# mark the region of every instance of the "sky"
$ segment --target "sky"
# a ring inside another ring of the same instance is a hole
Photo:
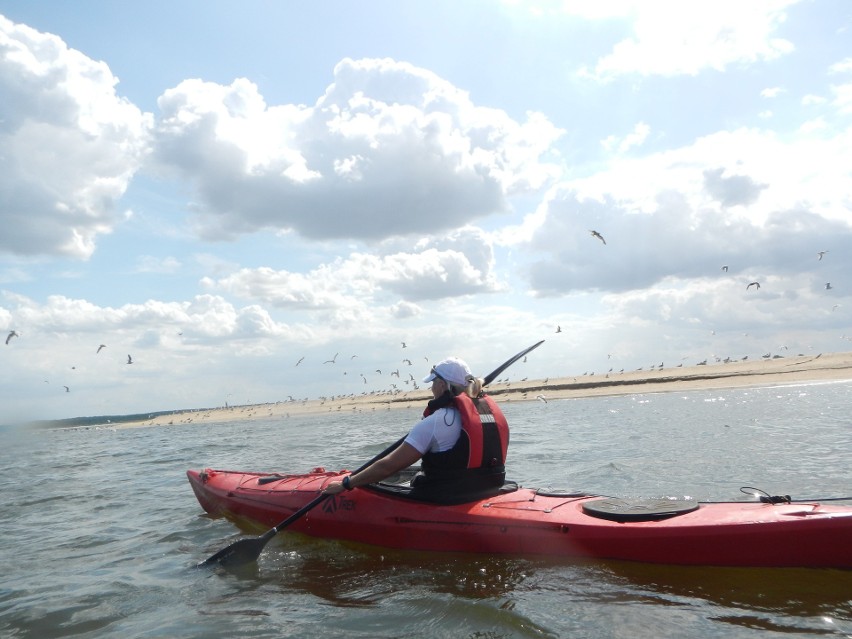
[[[546,342],[498,379],[508,382],[781,356],[852,351],[852,5],[842,0],[515,2],[490,0],[274,2],[206,0],[78,3],[0,0],[0,338],[0,423],[423,390],[429,367],[448,355],[462,356],[481,377],[539,339]]]

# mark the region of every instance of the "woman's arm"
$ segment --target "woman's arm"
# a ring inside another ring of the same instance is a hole
[[[420,460],[423,455],[408,443],[404,443],[384,457],[378,460],[359,473],[348,476],[350,489],[380,481],[410,466]],[[332,495],[340,493],[346,489],[342,481],[333,481],[328,484],[323,492]]]

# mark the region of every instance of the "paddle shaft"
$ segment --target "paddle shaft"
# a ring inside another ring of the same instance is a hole
[[[320,495],[298,510],[264,534],[262,537],[270,539],[281,530],[285,528],[305,515],[311,510],[331,496],[327,494],[321,493]],[[404,442],[406,436],[404,436],[350,474],[354,475],[362,471],[394,450]]]

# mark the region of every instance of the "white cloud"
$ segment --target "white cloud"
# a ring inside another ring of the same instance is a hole
[[[848,57],[838,62],[833,64],[829,68],[829,74],[841,74],[852,73],[852,57]]]
[[[732,274],[743,276],[748,264],[782,274],[816,261],[811,258],[826,241],[836,246],[852,241],[852,222],[848,214],[848,192],[852,187],[848,135],[824,139],[806,137],[783,141],[765,132],[741,130],[706,137],[684,148],[637,159],[619,161],[597,175],[565,183],[553,189],[529,226],[530,287],[537,295],[555,295],[596,290],[625,291],[654,286],[667,277],[698,278],[717,273],[723,264],[730,264]],[[591,228],[604,234],[606,246],[590,235]]]
[[[831,103],[837,110],[840,114],[848,114],[852,113],[852,83],[836,86],[832,86],[831,89],[834,98]]]
[[[238,79],[228,87],[200,81],[185,81],[158,100],[163,116],[157,130],[157,157],[161,166],[177,172],[197,188],[196,222],[200,233],[209,238],[228,238],[266,228],[296,231],[309,238],[379,238],[457,228],[465,222],[508,210],[508,195],[542,187],[559,174],[559,167],[545,159],[561,132],[540,114],[529,113],[525,122],[515,122],[502,111],[475,106],[463,92],[430,72],[390,60],[344,60],[335,69],[334,81],[314,106],[267,107],[253,83]]]
[[[800,127],[799,131],[807,135],[817,133],[828,129],[828,125],[824,118],[820,117],[804,122]]]
[[[658,75],[694,75],[706,69],[721,71],[732,65],[772,60],[791,52],[795,47],[788,41],[773,35],[786,18],[785,9],[798,0],[783,0],[743,3],[733,0],[722,0],[711,3],[681,2],[677,0],[659,0],[654,2],[622,2],[613,4],[614,11],[602,15],[584,14],[591,18],[630,17],[633,31],[631,36],[615,44],[610,54],[598,60],[593,73],[585,69],[584,74],[604,79],[623,74]],[[582,7],[593,3],[574,3],[567,5],[570,11],[584,12]]]
[[[205,285],[212,290],[219,290],[247,299],[253,299],[285,309],[299,309],[339,313],[343,309],[365,308],[390,303],[397,315],[417,315],[417,302],[499,291],[501,287],[493,272],[494,260],[492,248],[485,234],[470,226],[442,237],[425,240],[418,244],[415,251],[397,251],[384,254],[356,253],[320,266],[307,273],[296,273],[264,267],[251,269],[245,268],[217,280],[205,279]],[[408,302],[400,307],[400,301]]]
[[[625,153],[632,148],[641,146],[646,141],[651,129],[645,122],[638,122],[630,134],[626,135],[623,139],[613,135],[609,136],[602,142],[602,146],[608,151],[615,151],[619,154]]]
[[[0,92],[3,96],[0,132],[0,209],[5,232],[0,236],[0,251],[19,255],[58,254],[87,259],[94,252],[97,236],[110,232],[126,215],[117,210],[117,203],[145,156],[151,117],[115,94],[116,80],[105,63],[92,61],[57,38],[14,23],[0,15]]]
[[[288,334],[288,326],[275,323],[266,311],[257,306],[237,307],[219,296],[202,294],[184,302],[167,302],[149,300],[141,304],[126,304],[119,307],[103,307],[86,300],[51,294],[43,304],[24,296],[6,294],[11,306],[7,311],[22,326],[26,326],[29,338],[54,334],[68,334],[91,335],[93,342],[105,334],[123,335],[126,342],[153,347],[180,334],[183,339],[197,343],[224,339],[240,339]]]
[[[657,210],[661,194],[676,192],[688,201],[690,210],[699,212],[714,204],[704,188],[704,170],[723,168],[734,174],[748,176],[756,183],[767,185],[760,198],[747,212],[730,210],[724,215],[734,218],[745,216],[753,226],[761,227],[774,212],[788,210],[793,206],[800,205],[821,216],[849,223],[849,216],[844,213],[847,194],[852,188],[852,145],[852,131],[838,133],[828,138],[807,136],[782,138],[769,131],[743,128],[731,131],[723,131],[697,139],[692,145],[637,158],[619,158],[604,171],[569,183],[580,199],[604,200],[608,198],[621,204],[626,210],[649,213]]]
[[[177,258],[170,256],[162,258],[146,255],[137,256],[136,263],[136,267],[135,271],[139,273],[148,273],[171,274],[180,270],[182,263]]]

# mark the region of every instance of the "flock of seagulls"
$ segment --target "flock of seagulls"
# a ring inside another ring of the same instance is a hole
[[[387,376],[391,378],[396,377],[398,381],[408,386],[415,391],[420,390],[416,377],[410,372],[405,373],[400,371],[399,367],[395,366],[393,370],[384,367],[374,369],[375,375],[384,376],[383,369],[387,371]],[[369,392],[365,391],[360,394],[365,395],[382,395],[386,394],[393,395],[404,392],[398,383],[390,383],[387,389]],[[338,360],[341,352],[336,352],[332,358],[322,361],[323,365],[341,366]],[[348,396],[343,395],[326,397],[319,397],[322,403],[331,400],[355,396],[352,394]],[[409,367],[416,366],[410,357],[402,357],[400,362]],[[357,374],[365,385],[369,383],[366,372],[358,372]],[[295,363],[294,368],[305,362],[306,357],[302,355]],[[354,362],[359,356],[355,354],[351,354],[347,361]],[[401,342],[401,348],[405,349],[409,347],[406,342]],[[429,358],[424,355],[423,359],[428,368]],[[342,375],[347,376],[351,370],[343,370]],[[291,402],[296,401],[291,395],[287,400]],[[299,401],[308,401],[307,397]]]
[[[599,240],[606,246],[606,241],[602,234],[598,231],[593,229],[588,229],[591,236]],[[746,291],[753,288],[758,292],[761,288],[761,283],[758,281],[751,281],[746,286]],[[823,261],[824,257],[829,253],[829,250],[821,250],[816,253],[818,261]],[[828,291],[835,289],[831,282],[825,282],[824,289]],[[721,270],[726,273],[729,271],[729,265],[726,264],[721,266]],[[835,303],[831,310],[834,311],[841,305]],[[561,326],[556,326],[556,333],[562,332]],[[700,363],[701,364],[706,364],[706,360]],[[711,334],[715,334],[714,330]],[[746,355],[743,359],[747,359]]]
[[[607,244],[602,234],[596,230],[590,229],[589,231],[592,236],[600,240],[605,245]],[[754,281],[747,284],[746,290],[752,289],[750,288],[755,286],[755,290],[759,290],[761,286],[760,282]],[[822,261],[824,256],[830,251],[827,250],[817,251],[818,261]],[[832,290],[833,287],[830,282],[825,284],[825,290]],[[720,267],[723,272],[728,272],[730,266],[724,265]],[[556,331],[561,333],[561,329]]]
[[[824,256],[830,251],[827,250],[817,251],[818,261],[822,261]],[[748,284],[745,290],[747,290],[753,286],[755,286],[758,291],[760,288],[760,283],[756,281]],[[830,282],[825,283],[825,290],[832,290],[833,288]],[[728,267],[729,266],[725,265],[720,268],[726,272],[728,271]]]
[[[20,337],[20,334],[15,330],[11,330],[7,335],[5,342],[6,345],[9,345],[11,340],[16,337]],[[99,344],[96,350],[96,355],[100,353],[103,349],[108,346],[105,344]],[[132,364],[134,363],[131,355],[128,353],[126,364]],[[66,385],[62,385],[66,393],[70,393],[70,387]],[[76,370],[76,366],[71,366],[71,370]],[[47,383],[47,380],[44,381]]]

